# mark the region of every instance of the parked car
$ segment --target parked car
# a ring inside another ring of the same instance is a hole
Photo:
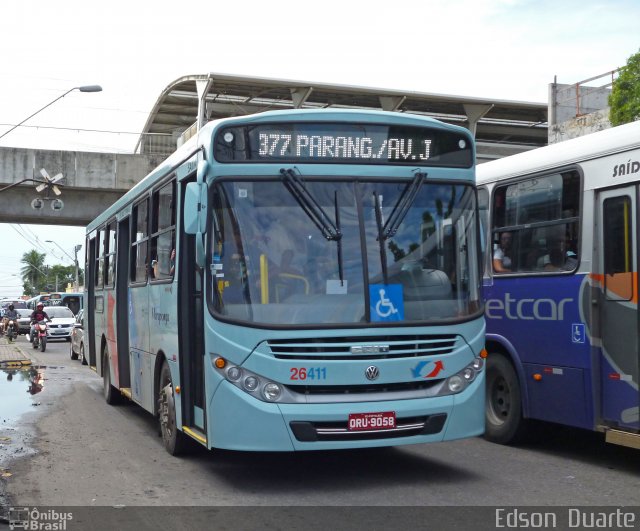
[[[74,327],[76,321],[73,313],[69,308],[62,306],[46,306],[45,311],[51,320],[48,324],[47,331],[47,340],[64,339],[71,342],[71,333]]]
[[[86,366],[87,362],[85,355],[84,336],[83,323],[83,318],[84,310],[80,310],[77,314],[74,326],[71,333],[70,356],[72,360],[79,359],[82,364]]]
[[[30,317],[32,313],[32,309],[25,309],[19,308],[15,310],[18,312],[18,320],[17,318],[18,326],[18,334],[24,334],[28,335],[30,331]]]

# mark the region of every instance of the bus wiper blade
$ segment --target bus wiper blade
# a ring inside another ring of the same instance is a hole
[[[310,193],[300,178],[296,176],[293,170],[284,168],[279,171],[283,176],[283,181],[285,186],[303,210],[320,231],[327,240],[334,241],[339,241],[342,236],[341,232]]]
[[[414,179],[406,186],[392,211],[381,232],[381,235],[384,240],[394,236],[409,210],[419,191],[427,174],[422,172],[416,172]]]
[[[386,239],[384,235],[384,231],[382,223],[382,214],[380,198],[379,194],[374,191],[374,204],[376,224],[378,235],[377,239],[379,244],[379,250],[384,284],[388,285],[388,277],[387,262],[385,248],[385,243]]]
[[[339,275],[340,285],[343,286],[344,284],[343,258],[342,253],[342,239],[341,237],[336,240],[337,246],[338,269]],[[337,232],[341,235],[341,231],[339,211],[338,202],[338,192],[336,189],[334,192],[334,197],[335,215]]]

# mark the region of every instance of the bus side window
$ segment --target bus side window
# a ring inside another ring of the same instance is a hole
[[[490,271],[486,269],[487,262],[487,242],[489,231],[489,194],[487,188],[480,188],[478,191],[478,205],[479,217],[480,237],[480,241],[482,257],[482,261],[485,275]]]
[[[494,272],[540,273],[575,270],[578,262],[577,239],[579,232],[579,175],[575,170],[533,177],[514,183],[506,184],[497,188],[494,195],[493,214]],[[506,232],[511,233],[511,242],[505,242],[507,249],[502,248],[501,239]],[[501,261],[504,255],[509,258],[510,266],[501,267],[495,253]]]
[[[151,232],[150,239],[150,255],[152,260],[150,274],[154,280],[164,280],[174,278],[176,253],[175,244],[175,182],[172,181],[153,193],[152,198]]]
[[[132,240],[130,280],[137,283],[142,282],[146,282],[148,271],[148,199],[146,198],[133,207]]]

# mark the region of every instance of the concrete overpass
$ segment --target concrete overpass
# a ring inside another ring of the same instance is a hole
[[[276,109],[307,108],[353,108],[380,109],[424,115],[469,128],[476,135],[478,163],[547,145],[547,104],[486,99],[306,82],[234,76],[213,73],[182,77],[173,82],[161,93],[152,109],[133,154],[119,154],[0,148],[0,189],[16,184],[0,194],[0,222],[71,225],[85,225],[135,184],[209,120]],[[53,195],[43,201],[43,207],[38,210],[31,209],[32,199],[44,196],[35,192],[34,182],[17,183],[26,179],[41,180],[41,167],[53,176],[60,172],[64,175],[62,199],[65,207],[60,210],[52,210]]]
[[[65,208],[55,211],[51,207],[55,195],[50,192],[48,200],[43,193],[37,193],[35,189],[36,183],[26,181],[0,193],[0,222],[81,226],[86,225],[100,212],[109,206],[162,161],[166,157],[159,155],[143,155],[41,150],[10,148],[0,148],[0,189],[26,179],[43,180],[40,171],[43,167],[51,177],[61,172],[64,177],[61,197]],[[43,206],[37,210],[30,207],[34,198],[41,198]]]

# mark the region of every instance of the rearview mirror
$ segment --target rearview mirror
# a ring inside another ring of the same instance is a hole
[[[186,234],[206,233],[207,223],[208,202],[207,193],[208,188],[205,183],[192,182],[187,184],[185,192],[183,220]]]

